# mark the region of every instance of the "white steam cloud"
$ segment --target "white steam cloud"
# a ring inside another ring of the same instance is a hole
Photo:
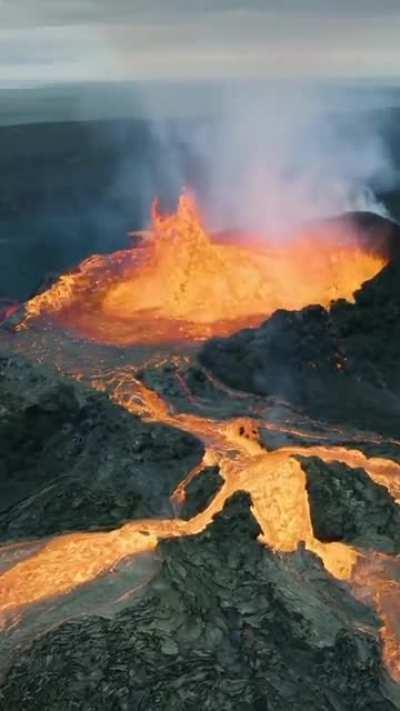
[[[202,167],[202,197],[209,223],[215,230],[234,227],[273,233],[280,233],[308,220],[335,215],[350,210],[369,210],[386,215],[385,207],[374,196],[393,185],[396,175],[387,146],[380,130],[372,92],[337,88],[325,89],[286,84],[280,86],[261,83],[230,85],[221,91],[216,119],[210,124],[173,132],[163,123],[154,121],[154,130],[173,185],[187,183],[187,171],[177,146],[185,146]]]

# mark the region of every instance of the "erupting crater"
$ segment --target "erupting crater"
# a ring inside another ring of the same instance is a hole
[[[205,230],[194,196],[186,192],[180,197],[176,214],[162,214],[156,201],[153,207],[151,229],[138,247],[104,256],[96,255],[82,262],[74,272],[63,275],[46,291],[27,302],[25,324],[35,317],[46,317],[84,337],[101,343],[120,345],[201,340],[215,336],[228,335],[241,328],[258,325],[278,308],[297,309],[317,303],[327,307],[333,299],[342,298],[350,300],[362,283],[377,274],[387,261],[383,255],[366,249],[349,230],[322,226],[281,240],[240,233],[210,234]]]

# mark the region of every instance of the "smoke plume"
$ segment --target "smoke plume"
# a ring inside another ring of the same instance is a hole
[[[241,228],[272,234],[281,234],[299,223],[352,210],[368,210],[387,215],[385,206],[376,196],[393,185],[396,173],[380,122],[376,96],[367,90],[333,87],[327,88],[304,86],[288,83],[278,86],[272,83],[234,83],[221,87],[218,103],[211,106],[209,120],[170,124],[153,118],[153,131],[163,162],[164,180],[170,194],[189,182],[197,188],[209,223],[214,229]],[[177,94],[177,101],[183,98],[184,94]]]

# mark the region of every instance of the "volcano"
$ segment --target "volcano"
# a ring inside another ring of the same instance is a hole
[[[391,711],[400,708],[399,559],[400,442],[396,431],[400,408],[399,333],[399,226],[387,219],[367,213],[352,213],[305,226],[292,236],[207,231],[193,196],[185,192],[175,214],[163,214],[155,202],[151,227],[130,250],[89,258],[17,309],[7,310],[0,334],[0,439],[2,454],[0,472],[0,698],[3,709],[127,709],[137,711],[182,709],[293,711]]]

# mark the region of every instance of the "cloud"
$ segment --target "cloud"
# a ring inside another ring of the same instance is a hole
[[[111,3],[107,0],[31,0],[2,0],[0,4],[1,28],[31,26],[100,23],[117,24],[122,21],[134,21],[146,17],[155,23],[167,21],[173,16],[174,21],[193,15],[200,15],[204,13],[234,12],[259,13],[292,16],[311,15],[318,18],[354,16],[360,18],[371,15],[380,17],[399,13],[399,6],[397,0],[381,0],[378,7],[376,0],[336,0],[335,4],[328,0],[254,0],[115,0]]]
[[[245,0],[113,0],[17,0],[0,0],[0,80],[72,81],[86,79],[98,80],[176,79],[262,76],[271,77],[368,77],[397,76],[400,70],[398,39],[400,35],[400,8],[398,0],[382,0],[377,11],[376,0],[338,0],[334,3],[321,0]],[[28,48],[33,54],[28,58]]]

